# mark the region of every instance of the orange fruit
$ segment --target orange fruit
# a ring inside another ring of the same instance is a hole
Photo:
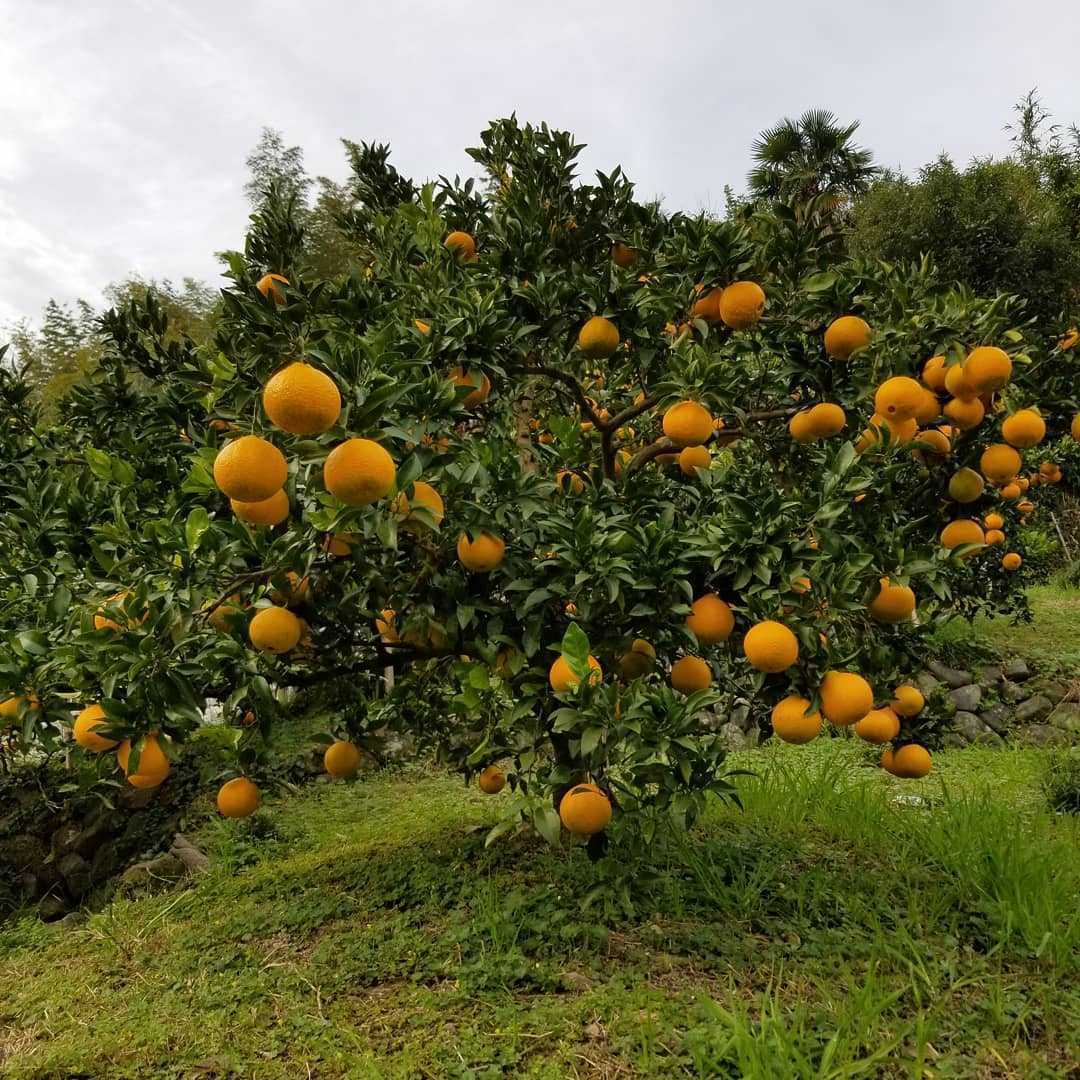
[[[930,423],[941,415],[941,406],[936,394],[925,388],[921,388],[920,403],[914,415],[919,425],[925,425]]]
[[[611,252],[612,261],[621,268],[625,269],[629,269],[635,266],[637,262],[637,254],[634,249],[620,242],[617,242],[612,245]]]
[[[915,380],[906,376],[897,376],[888,379],[877,389],[874,401],[875,411],[886,419],[901,421],[914,418],[924,400],[925,389]]]
[[[982,475],[970,468],[963,468],[954,473],[950,479],[948,487],[948,495],[955,501],[962,503],[971,503],[980,498],[985,488],[985,481]]]
[[[673,663],[670,675],[670,681],[673,688],[683,693],[689,694],[708,688],[712,682],[712,672],[708,664],[700,658],[693,656],[686,656]]]
[[[809,410],[808,419],[810,430],[814,438],[825,438],[834,436],[840,433],[846,425],[846,416],[843,409],[837,404],[825,402],[814,406]]]
[[[457,552],[458,558],[464,568],[475,573],[487,573],[499,566],[505,556],[506,545],[502,539],[488,532],[482,532],[473,541],[463,532],[457,543]]]
[[[418,318],[413,320],[413,325],[418,332],[426,336],[430,334],[431,330],[430,324]]]
[[[565,656],[559,655],[552,664],[549,670],[549,684],[556,693],[565,693],[578,686],[580,680],[575,674]],[[588,681],[591,685],[601,683],[603,676],[602,668],[598,660],[590,654],[587,661],[590,672]]]
[[[242,599],[239,594],[233,594],[228,600],[218,605],[208,616],[207,620],[214,629],[221,633],[229,633],[244,614],[241,605]]]
[[[927,444],[927,452],[940,456],[947,456],[951,451],[950,439],[940,429],[929,429],[916,432],[915,441]]]
[[[888,748],[883,751],[879,760],[879,766],[886,771],[893,775],[896,775],[895,770],[894,751]]]
[[[976,393],[981,395],[999,390],[1008,383],[1012,372],[1012,362],[1005,350],[992,346],[981,346],[974,349],[968,356],[964,363],[964,377],[966,382],[973,387]]]
[[[469,233],[459,230],[454,230],[447,235],[444,241],[444,246],[458,259],[465,261],[472,261],[476,256],[476,243],[474,239]]]
[[[1067,351],[1075,347],[1080,340],[1080,329],[1072,328],[1062,337],[1058,343],[1059,348],[1063,351]]]
[[[1080,441],[1080,414],[1077,414],[1072,420],[1070,428],[1070,436],[1076,441]]]
[[[1039,474],[1043,482],[1054,484],[1058,483],[1062,478],[1062,470],[1057,464],[1049,461],[1045,461],[1039,465]]]
[[[500,768],[494,765],[489,765],[482,770],[478,778],[478,786],[483,793],[491,795],[501,792],[505,787],[507,782],[505,775]]]
[[[297,617],[286,608],[274,606],[261,609],[252,619],[248,629],[249,639],[253,647],[261,651],[277,654],[287,653],[297,645],[300,639],[302,628]]]
[[[1017,503],[1017,509],[1021,514],[1028,515],[1035,511],[1035,505],[1030,500],[1024,499]]]
[[[610,357],[619,346],[619,332],[613,322],[602,316],[593,316],[584,324],[579,332],[577,342],[579,350],[589,359],[604,359]]]
[[[383,641],[390,643],[394,643],[400,641],[399,636],[394,627],[395,616],[396,614],[394,610],[388,608],[381,611],[381,618],[375,618],[375,626]]]
[[[940,541],[943,546],[950,550],[965,544],[982,544],[986,541],[982,528],[976,521],[969,519],[957,519],[945,526],[940,535]]]
[[[1002,435],[1006,442],[1015,447],[1023,449],[1034,447],[1042,441],[1046,434],[1046,424],[1040,414],[1032,409],[1022,409],[1009,416],[1002,424]]]
[[[231,499],[249,503],[265,501],[285,486],[288,470],[286,461],[280,450],[266,440],[254,435],[247,435],[226,444],[216,456],[213,467],[214,479],[220,490]]]
[[[998,530],[1002,529],[1004,525],[1004,518],[999,514],[995,512],[990,512],[984,517],[983,522],[986,528]]]
[[[404,492],[399,492],[391,504],[392,511],[400,517],[407,517],[411,512],[414,506],[422,506],[430,512],[436,526],[440,525],[443,519],[445,511],[443,500],[434,487],[422,480],[415,480],[412,485],[413,489],[412,504]]]
[[[346,740],[335,740],[326,750],[324,754],[324,768],[329,775],[336,779],[346,779],[355,776],[359,769],[362,759],[360,750],[353,742]]]
[[[690,310],[691,318],[700,318],[708,322],[714,323],[721,320],[720,307],[720,302],[723,290],[719,288],[714,288],[694,302]]]
[[[890,708],[900,717],[911,718],[918,715],[925,706],[925,698],[919,689],[909,684],[904,684],[897,687],[894,691],[893,698],[890,702]]]
[[[569,470],[561,469],[555,474],[555,483],[557,488],[563,493],[570,492],[574,494],[579,494],[584,490],[585,484],[581,477]]]
[[[871,328],[861,317],[846,315],[835,319],[826,330],[824,337],[824,344],[827,354],[834,359],[847,361],[856,350],[866,347],[871,339]]]
[[[336,558],[348,557],[352,551],[353,544],[357,542],[357,537],[350,533],[334,533],[326,537],[324,541],[324,549],[327,553]]]
[[[985,536],[985,543],[989,546],[993,546],[1004,543],[1005,535],[1003,531],[996,529],[991,529],[986,531]]]
[[[789,432],[795,441],[801,443],[808,443],[813,441],[816,437],[810,416],[811,410],[803,409],[793,415],[789,421]]]
[[[664,414],[662,424],[664,433],[672,442],[681,447],[694,446],[704,444],[713,433],[713,418],[707,410],[695,401],[683,401],[669,408]]]
[[[978,390],[965,378],[964,366],[961,362],[951,366],[946,370],[945,383],[945,390],[954,397],[967,401],[978,396]]]
[[[810,700],[796,695],[791,695],[781,700],[772,710],[771,719],[774,734],[783,741],[794,744],[804,744],[812,740],[820,733],[822,721],[820,711],[810,711]]]
[[[943,412],[960,430],[969,430],[979,425],[985,416],[985,406],[976,398],[969,399],[955,398],[945,404]]]
[[[462,406],[470,410],[488,399],[492,386],[491,381],[485,373],[467,371],[459,366],[450,371],[448,378],[458,387],[466,388],[470,391],[461,401]]]
[[[148,610],[137,620],[129,618],[124,619],[123,626],[107,614],[103,607],[95,613],[93,619],[94,630],[107,629],[117,631],[145,623],[149,615]],[[127,590],[123,590],[107,598],[105,602],[107,606],[118,606],[125,609],[129,594]]]
[[[799,654],[798,640],[795,635],[787,626],[772,620],[766,620],[753,625],[744,636],[743,650],[751,666],[760,671],[768,673],[777,673],[785,670],[795,663]]]
[[[103,709],[98,703],[83,708],[76,717],[73,727],[73,738],[78,745],[91,752],[100,752],[114,748],[119,744],[116,740],[95,733],[94,729],[103,726],[108,726],[109,722]]]
[[[932,763],[931,756],[925,748],[916,744],[908,744],[894,751],[891,770],[894,776],[905,778],[920,778],[925,776],[930,772]]]
[[[678,465],[685,476],[696,477],[698,469],[709,470],[711,463],[711,456],[706,446],[690,446],[682,449],[678,456]]]
[[[820,695],[823,715],[833,724],[839,726],[849,726],[857,722],[873,708],[873,692],[871,686],[862,676],[852,672],[832,670],[825,673],[820,688]]]
[[[396,467],[389,453],[376,442],[363,438],[351,438],[333,448],[326,459],[323,468],[323,478],[326,489],[339,500],[351,506],[367,505],[384,497],[392,489],[396,476]]]
[[[277,427],[289,433],[299,435],[318,435],[332,428],[338,420],[341,410],[341,398],[336,383],[328,375],[307,363],[293,362],[275,373],[265,385],[262,396],[263,406],[269,420]]]
[[[1022,564],[1022,557],[1017,553],[1013,552],[1009,552],[1001,559],[1001,564],[1004,569],[1011,572],[1019,569]]]
[[[890,707],[878,709],[872,709],[862,718],[854,724],[853,729],[858,736],[868,742],[875,744],[889,742],[899,734],[900,723],[897,715]]]
[[[282,304],[285,300],[284,292],[278,283],[288,286],[290,284],[287,278],[277,273],[268,273],[259,279],[256,284],[257,291],[265,298],[272,295],[273,301],[277,304]]]
[[[879,590],[868,606],[871,614],[877,621],[889,624],[895,624],[910,620],[915,610],[916,600],[913,590],[909,586],[891,585],[888,576],[880,579]]]
[[[560,818],[563,824],[572,835],[589,836],[602,832],[611,821],[612,809],[609,798],[594,785],[579,785],[571,788],[560,800],[559,811]]]
[[[991,482],[998,485],[1003,485],[1013,480],[1019,472],[1022,465],[1021,457],[1017,451],[1007,444],[995,444],[985,449],[980,458],[980,468],[984,476]]]
[[[734,616],[729,605],[714,593],[707,593],[696,599],[691,606],[691,612],[686,621],[687,628],[694,633],[701,644],[716,644],[727,640],[734,627]]]
[[[617,667],[620,678],[628,682],[639,677],[643,677],[651,672],[655,664],[656,652],[652,645],[648,642],[640,638],[633,641],[628,651],[623,654],[619,659]]]
[[[167,777],[171,769],[169,760],[159,744],[157,733],[151,733],[142,738],[138,766],[134,773],[129,772],[129,766],[131,743],[128,739],[123,740],[117,750],[117,760],[129,783],[136,788],[149,789],[158,787]]]
[[[238,519],[251,525],[276,526],[288,518],[290,510],[289,500],[284,490],[279,490],[267,499],[256,502],[244,502],[234,499],[230,500],[230,507]]]
[[[766,301],[765,293],[757,283],[750,281],[737,281],[724,288],[719,299],[718,308],[720,317],[725,324],[735,330],[746,329],[755,324],[762,316]]]
[[[1017,500],[1021,494],[1021,488],[1018,483],[1013,482],[1006,485],[1000,489],[1000,493],[1001,497],[1009,501]]]
[[[946,358],[942,355],[936,355],[927,360],[922,370],[922,380],[932,391],[939,392],[945,389],[946,367]]]
[[[222,816],[230,818],[241,818],[248,817],[258,809],[261,799],[259,788],[249,779],[241,776],[228,781],[220,787],[216,800],[216,805]]]

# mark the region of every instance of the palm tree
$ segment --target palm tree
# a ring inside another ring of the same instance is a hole
[[[748,176],[751,195],[758,200],[806,202],[821,196],[832,197],[837,207],[866,190],[880,171],[874,164],[871,152],[852,143],[852,138],[859,125],[857,121],[845,126],[839,124],[835,115],[827,110],[807,110],[798,120],[786,118],[773,128],[764,132],[753,144],[753,156],[757,163]]]

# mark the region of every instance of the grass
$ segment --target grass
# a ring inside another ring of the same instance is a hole
[[[489,800],[436,772],[383,773],[352,785],[315,785],[246,822],[210,821],[200,839],[215,859],[212,872],[178,892],[115,903],[77,930],[46,927],[28,919],[0,928],[0,1071],[6,1077],[256,1076],[261,1077],[610,1077],[655,1076],[846,1077],[1068,1076],[1080,1056],[1080,831],[1074,818],[1049,815],[1038,795],[1040,752],[972,750],[939,754],[931,778],[903,783],[867,766],[871,755],[851,739],[830,739],[803,748],[776,746],[734,762],[757,771],[739,781],[745,809],[717,805],[694,834],[655,845],[654,876],[637,881],[633,918],[581,903],[600,872],[576,846],[553,851],[529,836],[483,848],[483,829],[506,807],[508,794]]]

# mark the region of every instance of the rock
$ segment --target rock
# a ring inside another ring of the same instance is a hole
[[[0,839],[0,865],[11,866],[17,871],[34,866],[42,857],[44,853],[41,841],[33,835],[24,833]]]
[[[971,713],[978,709],[982,696],[982,689],[977,685],[972,684],[960,687],[949,692],[949,698],[959,711]]]
[[[1019,739],[1023,742],[1037,746],[1063,745],[1069,743],[1069,734],[1051,725],[1038,723],[1028,725],[1017,733]]]
[[[1015,704],[1026,699],[1030,695],[1026,688],[1019,684],[1011,681],[1006,680],[1002,682],[999,691],[1003,699],[1008,702]]]
[[[154,788],[142,789],[129,786],[121,790],[116,797],[116,804],[124,810],[139,810],[144,809],[154,801],[157,795],[158,789]]]
[[[57,861],[57,868],[66,885],[68,893],[74,897],[81,897],[90,890],[92,883],[91,878],[90,865],[85,858],[72,850]]]
[[[94,854],[91,864],[91,877],[94,883],[99,883],[114,875],[119,868],[121,861],[116,844],[111,842],[102,845]]]
[[[1027,680],[1030,676],[1030,671],[1025,661],[1020,658],[1015,658],[1006,662],[1003,667],[1004,678],[1018,682]]]
[[[917,674],[915,678],[915,684],[923,695],[928,700],[941,688],[942,684],[934,675],[927,671],[922,671]]]
[[[29,870],[24,870],[17,878],[17,884],[24,898],[29,901],[35,901],[39,899],[45,890],[42,884],[36,874]]]
[[[977,742],[988,730],[977,715],[969,711],[958,711],[952,719],[953,730],[958,733],[968,742]]]
[[[955,731],[951,731],[944,734],[942,741],[943,746],[947,748],[963,748],[967,746],[968,742],[962,735]]]
[[[983,665],[980,671],[978,682],[985,689],[990,689],[1003,679],[1003,672],[1001,666],[997,665]]]
[[[745,704],[740,704],[735,706],[731,709],[730,716],[730,721],[738,725],[741,730],[745,732],[749,731],[753,722],[749,705]]]
[[[120,886],[124,891],[132,892],[145,889],[154,891],[170,886],[184,876],[187,867],[174,855],[167,853],[152,859],[134,864],[126,869],[120,878]]]
[[[69,912],[59,920],[58,926],[65,929],[75,929],[85,924],[87,920],[86,912],[79,910]]]
[[[980,713],[979,718],[986,726],[1000,735],[1005,735],[1009,729],[1012,716],[1011,710],[1002,705],[997,705]]]
[[[1048,699],[1040,694],[1036,695],[1018,705],[1015,712],[1015,719],[1018,724],[1030,724],[1041,720],[1049,714],[1053,708],[1053,703]]]
[[[39,917],[43,922],[53,922],[65,915],[69,910],[70,906],[68,901],[63,897],[55,893],[51,893],[44,896],[39,900],[37,908]]]
[[[1064,703],[1058,706],[1047,718],[1049,723],[1063,731],[1080,734],[1080,706],[1073,704]]]
[[[932,673],[954,689],[971,684],[973,680],[970,672],[959,669],[953,669],[935,660],[930,660],[927,666]]]
[[[51,839],[51,849],[57,857],[62,856],[73,849],[74,843],[80,832],[80,828],[78,824],[71,822],[62,825],[53,832]]]
[[[744,732],[738,724],[732,721],[728,721],[720,729],[719,733],[730,750],[740,750],[756,746],[758,741],[758,733],[756,728],[749,732]]]
[[[202,851],[197,848],[181,833],[176,833],[168,853],[173,855],[182,862],[188,872],[201,872],[207,870],[210,864],[210,860]]]
[[[1030,684],[1034,690],[1048,698],[1054,703],[1063,702],[1069,697],[1071,686],[1067,683],[1057,680],[1040,680],[1036,683]]]

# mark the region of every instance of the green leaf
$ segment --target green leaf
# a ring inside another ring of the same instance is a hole
[[[590,642],[584,631],[577,622],[572,622],[568,628],[561,643],[561,651],[573,673],[580,682],[588,677],[589,671],[588,658],[590,654]]]
[[[588,727],[582,734],[580,752],[583,757],[592,754],[599,745],[603,735],[603,729],[599,727]]]
[[[541,806],[534,809],[533,814],[533,824],[537,831],[553,846],[559,846],[561,831],[561,823],[558,813],[550,806]]]
[[[69,589],[63,585],[58,585],[54,590],[47,606],[47,612],[50,618],[58,620],[66,614],[72,601],[72,595]]]
[[[193,553],[197,550],[201,539],[210,526],[210,519],[207,511],[202,507],[195,507],[189,514],[185,524],[185,537],[189,551]]]
[[[113,479],[112,465],[109,455],[104,452],[88,446],[85,450],[85,456],[92,473],[100,479],[108,481]]]
[[[803,291],[811,293],[824,291],[832,287],[838,279],[836,273],[831,271],[822,271],[804,278],[800,284]]]
[[[45,655],[48,651],[48,642],[46,637],[41,631],[33,630],[19,632],[14,639],[25,652],[34,655]]]

